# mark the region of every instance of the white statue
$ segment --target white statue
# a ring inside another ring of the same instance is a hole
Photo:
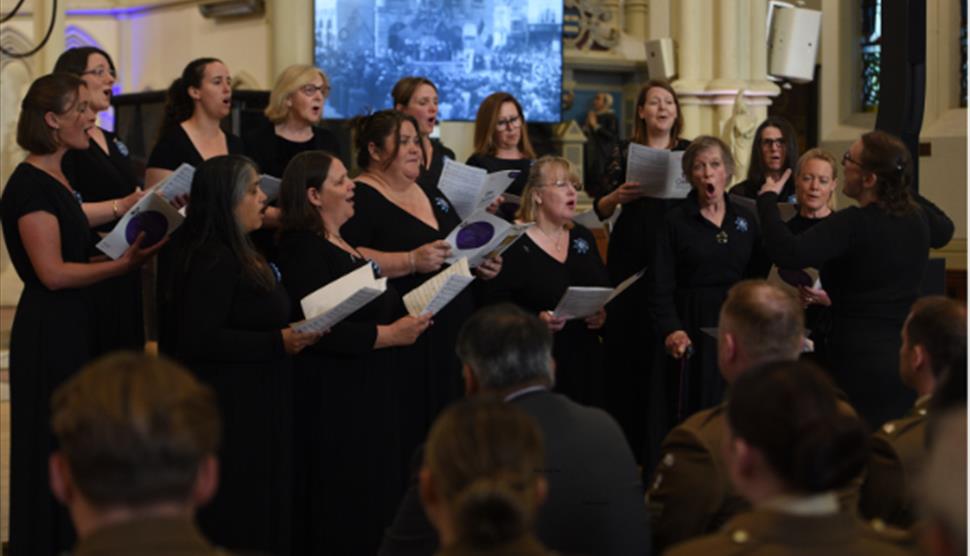
[[[729,147],[735,162],[735,170],[732,185],[744,180],[750,163],[751,148],[759,121],[749,114],[747,105],[744,100],[744,90],[740,90],[737,95],[733,106],[732,115],[725,123],[722,131],[721,138]]]

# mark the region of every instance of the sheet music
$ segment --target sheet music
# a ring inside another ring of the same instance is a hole
[[[386,287],[386,278],[376,279],[372,265],[367,264],[325,285],[301,299],[301,307],[305,316],[310,319],[331,310],[346,299],[362,288],[369,288],[378,290],[382,292]]]
[[[168,236],[181,225],[185,218],[165,199],[154,193],[154,188],[147,193],[130,209],[120,219],[109,234],[95,246],[112,259],[120,258],[124,253],[137,238],[140,232],[144,232],[145,236],[140,247],[148,247]]]
[[[662,149],[654,149],[631,142],[628,149],[626,181],[641,183],[641,189],[646,196],[663,199],[684,199],[691,190],[691,186],[683,174],[681,166],[683,151],[674,152]]]
[[[403,301],[409,314],[414,317],[427,313],[436,314],[461,292],[474,280],[474,276],[470,273],[467,259],[464,258],[430,278],[421,285],[404,296]]]
[[[553,311],[555,317],[568,319],[583,318],[594,314],[604,307],[613,292],[612,288],[596,287],[569,287]]]
[[[266,204],[270,203],[277,199],[279,195],[281,186],[281,179],[267,174],[262,174],[260,178],[259,188],[264,192],[267,197]]]
[[[469,266],[473,268],[478,266],[490,256],[502,253],[516,241],[532,224],[512,224],[484,210],[480,209],[457,226],[445,239],[451,247],[452,254],[445,261],[449,263],[453,263],[464,257],[468,259]]]
[[[323,332],[335,326],[383,293],[386,288],[386,277],[380,280],[382,288],[376,289],[369,287],[361,288],[327,311],[321,313],[315,317],[292,323],[290,327],[299,332]]]
[[[193,177],[196,169],[191,165],[187,163],[182,163],[175,171],[163,180],[151,188],[149,191],[156,190],[158,194],[170,202],[180,195],[186,195],[190,194]]]
[[[507,170],[489,174],[483,169],[456,162],[446,158],[438,186],[455,208],[459,216],[464,219],[478,210],[486,208],[495,198],[507,189],[519,174],[518,170]]]

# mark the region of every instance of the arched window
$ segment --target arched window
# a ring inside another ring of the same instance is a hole
[[[862,0],[861,5],[861,30],[860,41],[861,63],[861,107],[864,112],[877,111],[879,100],[879,80],[882,36],[881,29],[881,18],[882,0]]]

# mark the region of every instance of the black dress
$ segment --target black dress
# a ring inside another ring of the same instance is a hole
[[[402,364],[409,370],[395,375],[401,415],[399,425],[401,440],[400,466],[402,470],[408,469],[415,449],[424,440],[432,422],[442,408],[459,397],[462,392],[461,365],[455,352],[458,331],[465,320],[474,311],[474,299],[470,286],[433,318],[434,322],[402,356],[410,359]],[[430,227],[388,200],[384,195],[366,183],[357,182],[354,196],[355,214],[343,227],[341,233],[346,241],[360,249],[365,247],[385,252],[399,252],[412,250],[430,242],[444,239],[461,221],[452,205],[438,189],[421,189],[428,197],[438,224],[438,230]],[[435,272],[413,274],[392,279],[388,282],[403,296],[433,276]],[[405,315],[403,308],[395,318]]]
[[[718,368],[716,339],[702,332],[701,328],[718,327],[720,308],[731,286],[745,278],[764,277],[769,268],[762,251],[761,236],[755,216],[745,208],[736,204],[725,193],[725,214],[720,228],[701,215],[696,192],[692,190],[685,201],[668,212],[656,238],[653,263],[648,269],[646,278],[650,289],[646,305],[657,327],[661,343],[673,331],[684,330],[693,343],[693,356],[679,360],[671,359],[661,344],[656,351],[658,362],[653,370],[650,391],[651,398],[647,453],[644,460],[645,470],[656,464],[660,443],[671,427],[697,411],[717,405],[722,401],[725,385]]]
[[[758,207],[764,229],[765,247],[773,262],[784,267],[815,267],[820,269],[821,280],[832,302],[832,327],[828,345],[828,367],[836,384],[845,391],[851,404],[873,428],[906,412],[913,404],[913,393],[903,386],[898,377],[898,355],[900,344],[900,331],[911,306],[917,297],[931,247],[940,247],[948,242],[953,232],[953,224],[945,214],[927,200],[917,197],[919,207],[904,215],[892,215],[876,203],[841,210],[799,235],[794,235],[782,221],[776,206],[777,194],[766,193],[758,196]]]
[[[530,159],[502,159],[494,156],[473,154],[467,159],[466,164],[484,169],[489,173],[506,170],[517,170],[521,172],[506,190],[507,193],[520,196],[528,180],[529,173],[534,160]],[[512,222],[520,205],[511,203],[505,203],[499,207],[497,214]]]
[[[805,308],[805,327],[810,332],[809,336],[814,346],[813,352],[802,355],[821,365],[827,365],[827,347],[828,339],[831,329],[831,307],[813,304]],[[830,216],[822,218],[807,218],[797,214],[785,223],[794,235],[799,235]],[[825,289],[824,282],[821,289]]]
[[[281,178],[287,166],[294,156],[302,152],[312,150],[326,151],[330,154],[339,158],[340,152],[340,144],[335,135],[324,129],[316,126],[312,127],[312,138],[304,142],[294,142],[277,135],[273,125],[264,125],[244,135],[245,154],[257,163],[261,172],[277,178]]]
[[[542,249],[526,233],[503,254],[503,271],[495,278],[481,284],[483,299],[487,304],[510,300],[532,314],[553,310],[569,286],[593,286],[610,287],[609,279],[592,235],[586,228],[576,224],[569,232],[569,245],[566,261],[559,262]],[[603,406],[604,354],[599,330],[590,330],[583,319],[571,319],[554,337],[553,355],[556,362],[556,390],[580,404]]]
[[[182,126],[177,124],[171,130],[161,137],[152,150],[148,160],[147,167],[164,169],[174,171],[184,162],[196,167],[204,161],[202,156],[196,148]],[[245,149],[242,140],[236,135],[225,132],[228,154],[244,154]]]
[[[127,274],[104,280],[89,288],[94,300],[96,342],[91,356],[100,355],[114,350],[125,349],[140,351],[144,349],[145,335],[143,309],[141,268]],[[139,183],[134,173],[127,148],[114,133],[102,129],[108,144],[107,154],[92,140],[88,150],[68,150],[62,161],[62,169],[71,184],[82,196],[84,202],[101,202],[126,196],[134,192]],[[114,228],[116,220],[95,228],[97,232],[107,234]]]
[[[396,458],[387,456],[401,452],[397,436],[398,405],[394,377],[408,370],[400,365],[402,348],[374,349],[378,325],[390,324],[401,311],[401,300],[391,285],[386,292],[336,326],[316,344],[308,347],[294,359],[295,459],[294,554],[374,554],[385,526],[391,521],[397,503],[404,490],[405,475]],[[281,275],[290,296],[294,321],[303,318],[300,299],[368,262],[352,256],[312,231],[287,231],[282,234],[279,245]]]
[[[24,286],[14,317],[10,340],[9,378],[11,395],[10,428],[11,432],[9,493],[10,497],[10,554],[53,555],[70,548],[74,537],[69,515],[50,493],[48,477],[48,459],[56,444],[50,426],[50,397],[54,390],[90,359],[93,342],[94,321],[87,288],[67,288],[53,291],[44,286],[36,274],[21,239],[18,222],[22,216],[36,212],[45,212],[57,217],[62,260],[71,263],[89,262],[93,236],[77,198],[52,176],[29,164],[21,163],[12,173],[0,199],[0,218],[10,259]]]
[[[428,190],[436,189],[443,169],[445,157],[455,161],[455,154],[452,150],[445,146],[437,139],[431,138],[432,151],[430,166],[426,167],[422,164],[420,174],[416,181],[419,185]]]
[[[607,306],[609,317],[603,331],[607,365],[611,372],[606,377],[606,408],[621,425],[638,463],[642,458],[650,398],[650,380],[652,367],[656,361],[656,351],[662,342],[652,321],[645,317],[644,310],[647,304],[648,284],[642,277]],[[611,282],[614,286],[649,265],[652,260],[656,236],[667,211],[682,201],[650,198],[644,197],[623,205],[610,234],[607,253],[607,268]],[[630,142],[625,141],[615,147],[606,173],[601,176],[599,194],[595,197],[593,206],[597,208],[599,200],[626,181],[626,159]],[[672,151],[684,151],[691,142],[679,138]]]
[[[188,266],[173,283],[176,347],[174,355],[216,392],[221,410],[223,427],[219,453],[220,483],[215,498],[199,510],[198,521],[204,534],[216,544],[231,549],[250,549],[285,555],[291,553],[292,393],[291,361],[284,350],[281,331],[290,321],[290,300],[280,284],[271,291],[262,290],[244,276],[242,265],[226,246],[211,241],[196,250]]]

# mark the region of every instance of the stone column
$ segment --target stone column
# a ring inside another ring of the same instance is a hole
[[[40,76],[51,72],[59,56],[65,48],[65,23],[66,15],[65,2],[58,2],[56,13],[51,11],[52,6],[50,2],[44,1],[34,1],[33,7],[34,40],[31,47],[37,46],[46,34],[51,22],[51,17],[55,18],[54,26],[48,41],[44,47],[33,57],[35,75]]]
[[[760,97],[758,102],[750,103],[754,115],[760,119],[767,117],[767,107],[771,103],[770,98],[779,95],[781,91],[778,86],[767,78],[767,36],[766,32],[767,0],[747,0],[750,4],[749,32],[750,40],[749,61],[750,73],[747,87],[749,96]]]
[[[289,65],[301,63],[313,64],[314,24],[313,4],[312,0],[287,0],[267,3],[270,24],[272,52],[269,84],[270,88],[281,71]]]
[[[713,101],[716,106],[715,120],[718,128],[714,131],[720,132],[720,127],[732,115],[732,104],[737,92],[745,87],[746,82],[740,78],[739,65],[740,52],[739,45],[739,37],[746,31],[741,29],[739,14],[740,4],[739,0],[718,0],[716,4],[717,8],[717,18],[715,22],[715,40],[714,47],[716,51],[716,77],[708,83],[707,89],[713,96]]]
[[[648,31],[648,11],[647,0],[627,0],[624,5],[624,29],[630,35],[641,41],[645,41],[649,38]]]
[[[676,53],[678,78],[671,84],[678,94],[685,121],[684,136],[690,138],[707,131],[702,123],[702,96],[706,88],[707,81],[702,74],[703,62],[703,36],[706,20],[705,8],[709,7],[709,3],[702,0],[679,0],[677,19],[674,24],[677,31],[676,44]]]

